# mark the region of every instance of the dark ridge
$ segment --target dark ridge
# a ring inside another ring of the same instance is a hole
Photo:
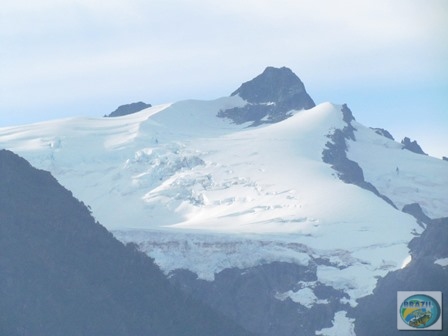
[[[433,263],[435,260],[448,257],[448,217],[443,218],[434,219],[429,222],[426,228],[420,236],[412,239],[409,245],[413,259],[424,259],[428,258]],[[448,283],[446,285],[448,288]]]
[[[442,291],[442,298],[443,308],[448,306],[448,296],[444,294],[448,293],[448,267],[443,267],[434,263],[435,260],[448,257],[448,218],[434,220],[428,225],[421,236],[413,239],[409,245],[412,257],[412,261],[403,269],[388,273],[384,278],[379,279],[373,294],[359,299],[357,307],[348,314],[355,319],[355,334],[360,335],[382,335],[399,336],[404,334],[419,336],[423,335],[446,336],[446,327],[448,323],[448,314],[442,314],[442,325],[445,330],[439,331],[434,330],[404,331],[397,330],[397,291]]]
[[[384,129],[380,128],[370,128],[376,132],[374,133],[376,133],[385,137],[391,140],[395,141],[395,140],[391,134],[391,133]]]
[[[402,211],[411,215],[415,218],[416,218],[420,225],[422,223],[428,224],[432,221],[431,218],[426,215],[421,207],[419,203],[410,203],[412,204],[408,204],[403,207]]]
[[[235,91],[230,96],[238,95],[249,103],[243,108],[234,108],[220,111],[217,117],[228,118],[235,123],[239,124],[252,121],[252,125],[258,125],[264,123],[274,123],[286,119],[291,115],[287,113],[294,110],[310,109],[316,105],[306,91],[304,85],[301,81],[290,69],[285,67],[279,68],[267,67],[262,74],[249,81],[244,83]]]
[[[346,139],[356,140],[354,132],[356,129],[351,125],[350,121],[354,119],[350,109],[344,104],[341,111],[347,124],[343,129],[336,129],[333,134],[329,136],[331,141],[327,142],[326,147],[322,153],[322,160],[326,163],[330,164],[334,170],[338,172],[338,177],[346,183],[353,184],[370,191],[382,199],[395,208],[397,208],[392,201],[387,197],[383,195],[370,183],[365,181],[362,169],[357,163],[347,158],[346,152],[347,148]]]
[[[406,149],[410,151],[418,154],[427,155],[418,144],[415,140],[411,142],[410,138],[406,137],[401,141],[402,146],[403,144],[403,149]]]
[[[17,336],[36,336],[63,335],[67,336],[90,335],[128,336],[133,335],[156,335],[160,336],[195,335],[249,335],[243,329],[174,288],[150,258],[135,249],[133,245],[124,245],[118,241],[103,227],[96,222],[85,205],[77,200],[47,172],[33,168],[27,161],[9,151],[0,150],[0,335]]]
[[[355,119],[352,112],[348,107],[347,104],[343,104],[341,111],[342,111],[343,115],[343,120],[350,126],[351,126],[350,122],[355,120]]]
[[[103,116],[105,117],[115,117],[127,115],[135,113],[152,106],[151,104],[147,104],[143,102],[137,102],[133,103],[119,106],[117,109],[108,115]]]
[[[442,160],[447,161],[448,161],[448,157],[443,156],[442,159]]]

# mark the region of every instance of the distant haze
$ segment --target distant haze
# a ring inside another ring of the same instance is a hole
[[[246,81],[260,74],[266,66],[288,66],[298,75],[316,104],[328,101],[348,104],[357,120],[368,126],[387,128],[399,142],[404,136],[417,140],[425,152],[437,157],[448,156],[448,62],[448,3],[443,0],[417,1],[400,0],[392,1],[381,0],[305,1],[282,0],[174,1],[113,0],[106,2],[94,0],[18,0],[3,3],[0,15],[0,127],[72,116],[100,117],[113,111],[120,105],[140,101],[154,105],[192,98],[206,100],[228,95]]]

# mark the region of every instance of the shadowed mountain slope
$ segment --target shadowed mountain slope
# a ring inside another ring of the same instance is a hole
[[[8,150],[0,150],[0,335],[134,335],[249,335],[242,330],[173,288],[150,258],[136,250],[132,244],[125,246],[119,242],[103,227],[96,222],[84,204],[78,201],[47,172],[33,168],[28,162]]]

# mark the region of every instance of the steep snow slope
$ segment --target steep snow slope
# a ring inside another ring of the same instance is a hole
[[[390,198],[400,210],[407,204],[419,203],[426,215],[432,218],[448,217],[448,164],[442,160],[414,153],[404,149],[402,145],[383,136],[379,135],[357,122],[352,123],[356,129],[355,133],[356,141],[349,141],[348,157],[359,164],[363,170],[366,181],[375,185],[379,192]]]
[[[97,219],[109,227],[146,227],[150,224],[145,218],[149,209],[141,200],[145,193],[161,183],[172,174],[184,168],[188,168],[201,162],[194,150],[187,149],[185,142],[178,141],[190,138],[190,133],[196,134],[209,131],[222,135],[236,128],[215,116],[218,109],[241,105],[243,101],[238,96],[210,102],[183,102],[153,107],[132,115],[114,118],[74,118],[0,129],[0,147],[9,148],[21,154],[37,167],[51,171],[63,185],[71,189],[77,197],[91,206]],[[163,110],[164,116],[157,116]],[[193,110],[190,106],[197,106]]]
[[[246,129],[215,117],[218,110],[224,106],[242,102],[235,98],[226,98],[212,102],[189,101],[151,108],[131,116],[112,119],[70,119],[13,128],[2,129],[0,140],[3,146],[23,154],[36,166],[51,171],[79,197],[91,206],[98,219],[109,228],[145,228],[167,226],[235,232],[293,232],[303,234],[318,234],[322,225],[328,233],[336,224],[335,234],[341,229],[339,223],[361,227],[360,223],[378,226],[378,214],[383,212],[389,223],[404,215],[388,207],[374,195],[338,180],[330,166],[322,162],[321,156],[331,132],[346,125],[342,118],[339,106],[324,104],[296,114],[283,122],[262,127]]]

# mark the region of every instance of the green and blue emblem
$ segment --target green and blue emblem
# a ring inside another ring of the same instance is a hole
[[[402,330],[418,329],[422,330],[436,330],[441,328],[441,315],[442,311],[441,306],[441,292],[423,292],[419,293],[413,292],[397,292],[402,295],[397,295],[399,307],[399,317],[403,323],[398,322],[398,328]]]

